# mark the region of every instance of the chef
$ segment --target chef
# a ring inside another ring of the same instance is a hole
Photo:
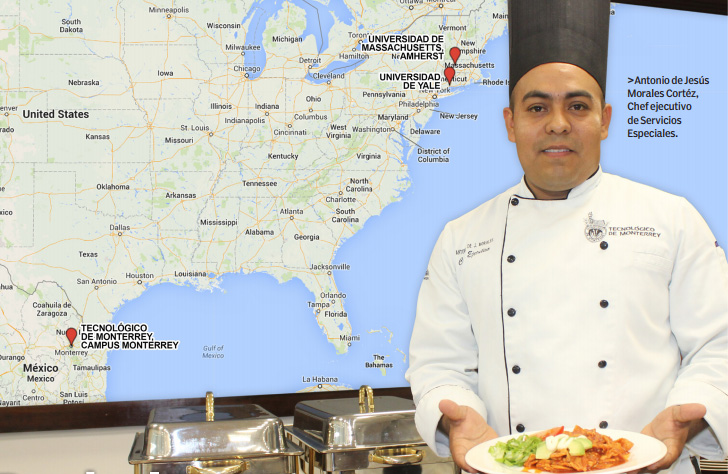
[[[728,446],[728,262],[705,222],[687,200],[604,172],[600,166],[600,142],[607,137],[612,110],[604,100],[609,12],[607,0],[510,0],[509,11],[511,103],[503,112],[509,140],[514,142],[525,175],[520,183],[446,226],[436,243],[419,295],[407,376],[417,405],[416,422],[423,439],[441,455],[451,455],[464,470],[475,472],[464,460],[465,451],[487,439],[564,425],[637,431],[663,440],[669,453],[647,469],[694,473],[688,453],[722,460]]]

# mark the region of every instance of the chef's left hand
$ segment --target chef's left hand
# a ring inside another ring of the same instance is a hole
[[[647,467],[648,471],[655,471],[669,467],[677,460],[681,453],[687,440],[708,425],[703,418],[706,413],[706,406],[696,403],[670,406],[661,412],[643,429],[642,433],[660,440],[667,446],[667,453],[661,460]]]

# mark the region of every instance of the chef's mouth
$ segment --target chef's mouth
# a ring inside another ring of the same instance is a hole
[[[563,146],[553,146],[543,149],[542,152],[544,153],[552,155],[558,155],[570,153],[574,151],[573,149]]]

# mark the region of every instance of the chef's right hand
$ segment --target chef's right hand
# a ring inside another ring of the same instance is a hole
[[[442,400],[439,404],[439,408],[443,415],[440,422],[441,428],[449,435],[450,449],[453,459],[460,468],[470,473],[478,472],[465,462],[465,454],[473,447],[481,443],[499,437],[477,411],[467,406],[461,406],[450,400]]]

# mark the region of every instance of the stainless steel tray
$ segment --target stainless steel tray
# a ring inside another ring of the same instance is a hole
[[[302,450],[294,449],[286,453],[273,456],[264,456],[244,457],[234,456],[222,458],[170,459],[151,460],[143,459],[142,452],[144,445],[144,433],[136,433],[129,460],[134,467],[134,474],[151,474],[155,473],[172,474],[238,474],[242,473],[249,474],[296,474],[297,461]]]
[[[289,429],[294,435],[319,452],[330,452],[338,450],[365,449],[392,446],[423,445],[424,443],[415,426],[414,419],[415,407],[412,401],[397,397],[383,396],[373,398],[373,412],[359,413],[360,403],[355,399],[342,399],[320,400],[301,402],[296,405],[293,426]]]
[[[179,462],[214,459],[245,459],[254,457],[289,456],[299,455],[302,451],[296,447],[289,446],[285,438],[284,426],[280,419],[257,405],[215,406],[209,393],[207,407],[182,407],[153,409],[150,415],[149,421],[143,434],[138,434],[129,457],[129,463],[134,464],[153,462]]]

